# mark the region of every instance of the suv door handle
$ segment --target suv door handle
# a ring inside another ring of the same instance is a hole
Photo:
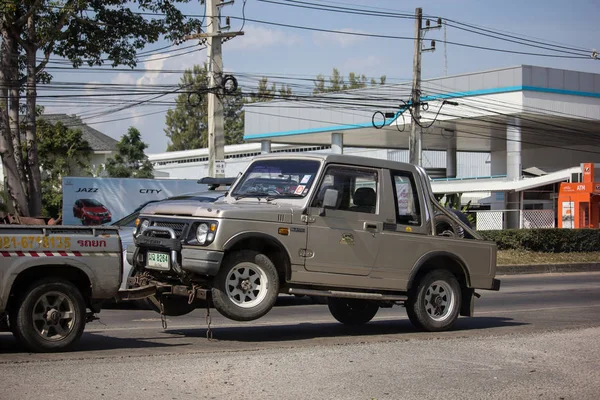
[[[363,225],[363,229],[367,231],[376,232],[378,232],[379,231],[378,226],[378,224],[373,222],[364,222]]]

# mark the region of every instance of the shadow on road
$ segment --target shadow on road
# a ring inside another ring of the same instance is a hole
[[[279,295],[279,296],[274,307],[297,306],[316,304],[320,304],[315,301],[311,298],[307,296]],[[131,301],[122,301],[120,302],[108,302],[102,305],[103,309],[122,310],[132,310],[149,309],[147,308],[141,308],[139,303]],[[205,308],[205,302],[198,300],[198,308],[203,309]]]
[[[138,349],[161,348],[165,349],[179,347],[189,345],[186,343],[164,343],[170,338],[160,337],[161,342],[157,342],[153,339],[121,338],[114,337],[92,333],[84,333],[76,347],[68,353],[72,353],[116,349]],[[28,353],[12,336],[4,335],[0,337],[0,355],[5,354]]]
[[[301,323],[289,325],[254,326],[250,325],[241,327],[213,327],[214,338],[223,341],[252,342],[274,342],[297,341],[319,338],[350,336],[366,336],[419,333],[408,320],[395,320],[393,321],[374,321],[365,325],[356,327],[344,325],[339,323]],[[512,318],[490,317],[459,319],[453,331],[462,331],[526,325],[526,323],[516,322]],[[206,329],[167,329],[166,333],[188,337],[201,337],[206,336]]]
[[[462,318],[458,320],[453,331],[437,333],[422,333],[416,330],[408,320],[396,320],[374,321],[366,325],[355,327],[345,325],[338,323],[306,323],[257,326],[250,323],[245,326],[225,327],[213,326],[214,339],[221,342],[258,343],[290,343],[318,339],[352,337],[354,338],[380,336],[388,335],[390,340],[438,338],[462,332],[527,325],[527,323],[517,322],[510,318],[492,317],[476,317],[474,318]],[[155,348],[165,350],[189,346],[197,341],[182,343],[181,338],[197,339],[206,338],[206,329],[201,328],[193,329],[168,329],[162,332],[158,327],[156,337],[130,338],[107,336],[107,332],[101,333],[85,333],[76,347],[71,353],[108,350],[129,349],[144,349]],[[26,351],[9,335],[0,335],[0,354],[7,354],[22,353]]]

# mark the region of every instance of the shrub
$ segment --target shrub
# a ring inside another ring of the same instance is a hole
[[[539,252],[559,253],[578,252],[596,252],[600,251],[600,229],[513,229],[509,230],[487,231],[478,232],[487,239],[496,242],[500,250],[523,250]]]

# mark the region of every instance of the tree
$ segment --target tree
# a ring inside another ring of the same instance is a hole
[[[207,95],[209,84],[207,65],[196,65],[191,69],[185,70],[179,85],[181,93],[177,96],[175,108],[167,111],[165,125],[165,132],[170,141],[167,147],[167,151],[174,151],[187,150],[207,147],[208,125],[208,104]],[[235,93],[223,96],[225,141],[226,144],[238,144],[243,142],[243,99],[241,90],[239,87]]]
[[[141,135],[138,129],[130,127],[127,132],[116,145],[117,149],[117,153],[114,157],[107,159],[106,170],[110,178],[153,178],[153,166],[143,151],[149,146],[141,140]]]
[[[353,72],[350,72],[348,76],[348,84],[346,84],[343,77],[337,68],[333,68],[332,74],[329,78],[329,84],[327,87],[325,75],[319,74],[313,82],[314,83],[313,94],[332,92],[336,92],[344,90],[365,88],[367,85],[367,78],[364,74],[360,75]],[[381,85],[385,84],[386,76],[382,75],[379,79],[379,83],[373,78],[370,79],[371,86]]]
[[[256,93],[251,93],[246,102],[249,103],[264,102],[279,99],[284,99],[292,95],[292,88],[288,85],[282,84],[278,90],[276,83],[272,83],[269,88],[268,77],[264,77],[258,82]]]
[[[87,141],[83,139],[82,131],[78,129],[70,129],[60,122],[51,124],[43,119],[38,119],[36,129],[38,149],[40,156],[40,164],[42,171],[42,216],[56,217],[62,213],[62,178],[66,176],[81,175],[88,175],[89,162],[92,150]]]
[[[333,70],[332,74],[329,78],[330,85],[328,89],[328,91],[333,92],[337,92],[342,90],[346,90],[347,88],[346,84],[344,83],[344,79],[337,68],[333,68]]]
[[[52,54],[70,60],[75,68],[86,63],[91,66],[110,61],[113,66],[121,65],[136,66],[136,50],[144,48],[146,44],[156,42],[162,35],[169,41],[179,42],[184,35],[197,31],[201,25],[198,19],[186,19],[174,4],[189,0],[113,0],[109,1],[87,0],[2,0],[0,5],[0,155],[3,164],[8,194],[17,215],[40,215],[42,208],[42,190],[40,161],[38,157],[36,88],[39,81],[50,81],[51,76],[43,71]],[[21,129],[20,113],[21,107],[25,108],[25,128]],[[131,11],[132,8],[150,14],[157,14],[157,19]]]
[[[357,89],[366,87],[367,78],[364,74],[359,76],[353,72],[350,72],[348,77],[349,82],[348,89]]]

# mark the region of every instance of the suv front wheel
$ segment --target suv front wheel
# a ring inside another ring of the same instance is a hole
[[[236,321],[249,321],[257,319],[265,315],[275,304],[279,290],[279,281],[277,271],[271,260],[266,256],[256,251],[248,250],[242,250],[227,255],[215,279],[215,283],[212,289],[212,297],[215,307],[223,316]]]

